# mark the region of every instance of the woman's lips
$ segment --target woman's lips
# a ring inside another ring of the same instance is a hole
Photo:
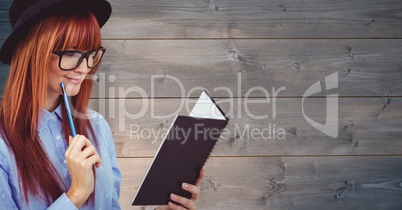
[[[69,83],[76,84],[74,85],[79,84],[80,84],[82,80],[82,78],[78,77],[80,78],[72,78],[66,77],[69,82]]]

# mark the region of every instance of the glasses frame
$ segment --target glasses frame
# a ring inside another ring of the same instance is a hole
[[[92,69],[93,68],[100,63],[102,59],[104,54],[105,54],[106,48],[105,48],[101,46],[101,47],[95,50],[91,50],[86,52],[84,52],[73,50],[61,51],[55,50],[51,52],[59,56],[59,60],[58,64],[59,68],[65,71],[68,71],[76,69],[82,62],[85,57],[87,61],[87,67]],[[70,68],[66,69],[61,67],[61,64],[62,56],[67,53],[77,53],[81,54],[81,55],[76,65],[72,68]],[[101,58],[100,58],[98,63],[95,65],[91,67],[89,65],[88,59],[92,52],[102,51],[102,53]]]

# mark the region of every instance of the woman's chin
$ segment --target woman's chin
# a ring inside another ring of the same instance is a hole
[[[81,84],[74,85],[68,84],[66,87],[66,92],[69,97],[76,96],[78,94],[80,90]]]

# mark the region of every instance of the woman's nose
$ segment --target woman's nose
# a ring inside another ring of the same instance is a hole
[[[84,57],[83,59],[79,66],[73,70],[74,72],[84,74],[88,73],[91,69],[92,68],[88,68],[87,61],[86,57],[85,59]]]

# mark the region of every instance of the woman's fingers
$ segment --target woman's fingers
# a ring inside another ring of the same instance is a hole
[[[82,151],[84,147],[87,147],[92,145],[92,144],[85,136],[81,135],[77,135],[77,137],[74,137],[72,141],[72,152],[78,153]]]
[[[197,186],[186,183],[183,183],[182,186],[183,189],[191,193],[192,194],[192,198],[193,200],[197,200],[198,198],[198,196],[200,192],[199,186],[198,188]]]
[[[205,171],[206,170],[202,169],[201,168],[199,176],[195,184],[198,188],[199,187],[202,181],[205,176]]]
[[[187,209],[183,207],[175,204],[171,202],[169,202],[168,205],[170,208],[170,209],[177,210],[184,210]]]
[[[71,177],[71,184],[70,188],[67,193],[67,195],[70,199],[78,196],[81,200],[85,201],[93,191],[94,187],[94,181],[93,166],[99,167],[101,163],[101,159],[94,145],[85,136],[81,135],[77,135],[73,138],[69,137],[69,145],[66,151],[65,155],[67,162],[68,169],[70,173]]]
[[[92,167],[94,164],[97,167],[99,167],[101,163],[101,159],[99,155],[98,154],[94,154],[96,155],[90,156],[91,157],[87,158],[88,164]]]
[[[187,183],[183,183],[182,186],[183,189],[191,193],[192,194],[192,198],[190,199],[176,195],[177,194],[171,194],[171,199],[176,202],[183,206],[180,206],[175,204],[171,202],[169,203],[169,207],[176,210],[185,209],[196,209],[196,203],[198,199],[198,197],[200,193],[200,188],[197,186]],[[201,174],[199,180],[202,180],[203,176]]]
[[[65,154],[66,158],[72,160],[74,159],[84,165],[91,165],[91,168],[94,163],[96,167],[99,167],[101,163],[101,159],[94,145],[92,145],[91,141],[86,138],[85,136],[81,135],[76,135],[74,138],[70,137],[69,142],[70,144]],[[92,157],[94,158],[89,158]]]
[[[198,197],[200,193],[200,187],[199,187],[202,181],[205,176],[205,172],[203,168],[202,170],[201,168],[199,176],[195,184],[196,185],[194,185],[187,183],[183,183],[182,186],[183,189],[191,193],[192,195],[191,199],[190,199],[173,194],[170,195],[170,199],[180,205],[174,204],[176,203],[170,202],[168,204],[168,206],[163,206],[156,208],[159,209],[165,209],[182,210],[187,209],[196,210],[197,208]]]
[[[202,181],[205,175],[205,171],[202,169],[201,168],[199,176],[195,184],[196,185],[192,185],[188,183],[183,183],[182,186],[183,189],[191,193],[192,195],[192,201],[193,199],[196,203],[198,201],[198,197],[200,193],[200,188],[199,188]]]
[[[94,145],[90,145],[83,150],[79,156],[79,158],[83,160],[87,159],[90,164],[95,164],[96,167],[99,167],[101,163],[101,159],[99,155],[96,150],[95,146]],[[95,158],[92,158],[93,157]]]
[[[84,136],[82,135],[77,135],[72,139],[70,140],[70,144],[67,150],[66,149],[66,154],[70,154],[72,153],[77,154],[81,152],[83,147],[87,147],[93,144]]]
[[[174,201],[182,205],[182,206],[177,205],[171,202],[168,204],[171,208],[176,210],[187,209],[196,209],[196,205],[194,200],[191,199],[191,200],[184,197],[179,196],[175,194],[171,194],[170,198]]]
[[[85,159],[93,155],[97,154],[97,152],[94,146],[92,145],[89,146],[84,148],[80,154],[80,156],[79,154],[80,158]]]

